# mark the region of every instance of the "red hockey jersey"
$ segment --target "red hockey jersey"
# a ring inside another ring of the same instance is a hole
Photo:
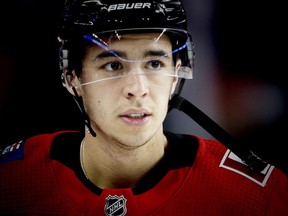
[[[6,147],[0,153],[0,215],[26,215],[73,216],[83,215],[104,216],[142,216],[146,215],[175,216],[237,215],[242,216],[263,216],[267,215],[276,216],[288,216],[288,184],[286,176],[277,168],[269,165],[260,173],[252,173],[236,156],[217,141],[204,139],[196,136],[166,133],[169,143],[169,147],[162,161],[142,179],[137,188],[107,189],[98,188],[86,179],[81,169],[79,156],[80,144],[83,134],[76,132],[63,131],[51,134],[38,135]]]

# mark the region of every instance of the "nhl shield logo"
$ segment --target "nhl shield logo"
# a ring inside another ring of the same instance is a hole
[[[125,199],[123,195],[119,196],[115,195],[113,196],[109,195],[106,199],[106,203],[104,208],[106,216],[123,216],[125,215],[127,211],[126,204],[127,199]]]

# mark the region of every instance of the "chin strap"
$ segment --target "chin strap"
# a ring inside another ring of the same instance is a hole
[[[75,95],[74,97],[73,95],[73,98],[81,112],[82,116],[83,119],[85,124],[87,127],[89,133],[94,137],[96,137],[96,133],[92,128],[89,117],[88,116],[86,112],[85,111],[82,98],[79,96],[74,86],[73,85],[72,89]]]
[[[169,108],[168,113],[174,108],[178,109],[178,110],[182,111],[193,119],[197,123],[201,126],[208,132],[223,144],[241,159],[251,170],[256,171],[261,171],[267,166],[267,162],[264,161],[253,153],[253,151],[244,145],[242,145],[229,134],[221,127],[205,114],[191,103],[177,94],[175,94],[172,98],[169,103]]]

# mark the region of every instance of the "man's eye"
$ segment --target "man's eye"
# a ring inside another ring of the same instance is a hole
[[[123,69],[122,63],[121,65],[119,62],[111,62],[106,64],[105,64],[104,68],[109,71],[111,71]]]
[[[147,68],[150,69],[154,69],[152,70],[159,69],[160,69],[162,65],[162,63],[158,61],[150,61],[149,63],[148,61]]]

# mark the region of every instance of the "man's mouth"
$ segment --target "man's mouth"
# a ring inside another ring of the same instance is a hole
[[[127,112],[120,115],[120,117],[126,124],[136,126],[142,126],[146,124],[150,121],[151,117],[151,114],[145,111],[143,112],[134,112],[131,110]]]
[[[131,113],[133,114],[126,115],[126,117],[133,118],[142,118],[148,115],[144,114],[145,113]]]

